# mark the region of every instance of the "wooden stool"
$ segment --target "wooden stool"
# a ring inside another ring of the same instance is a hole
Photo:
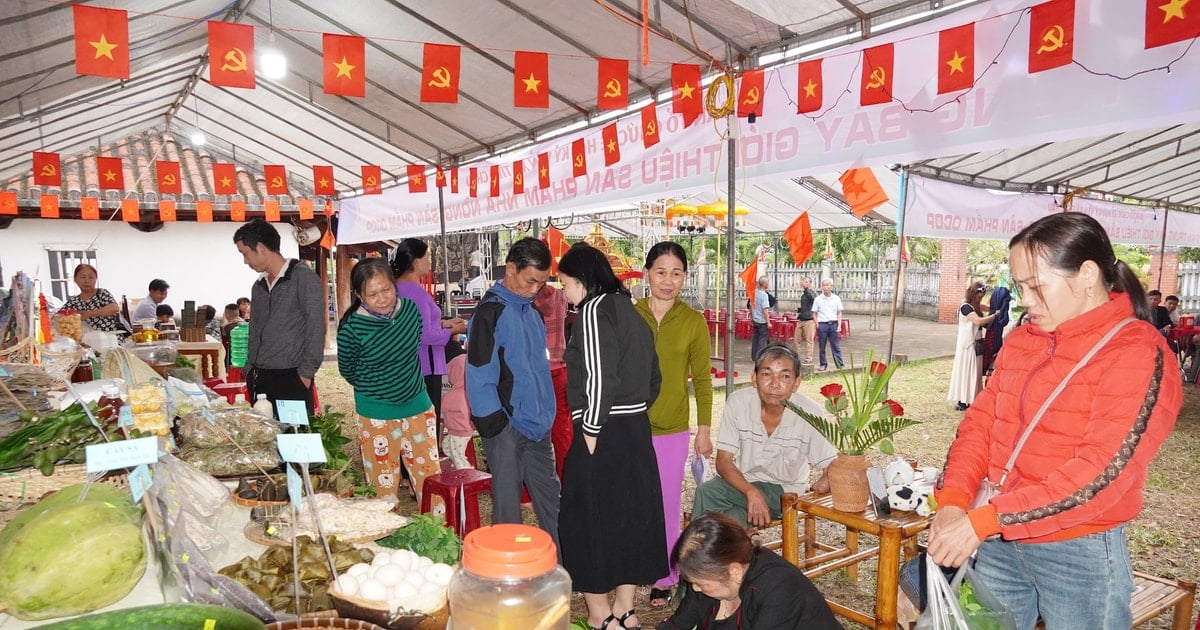
[[[443,473],[426,478],[422,487],[421,513],[430,513],[432,496],[436,495],[442,497],[446,506],[446,524],[461,537],[480,526],[478,494],[482,492],[491,492],[491,475],[474,469],[462,469]],[[465,522],[459,522],[459,512],[465,507]]]

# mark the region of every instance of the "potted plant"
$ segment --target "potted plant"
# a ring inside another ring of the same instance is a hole
[[[862,511],[870,500],[865,471],[870,467],[864,452],[876,446],[885,454],[894,454],[894,448],[891,437],[901,430],[921,422],[904,416],[904,409],[900,403],[887,397],[888,384],[897,367],[873,360],[873,352],[868,354],[866,367],[855,369],[851,358],[851,369],[841,373],[842,383],[829,383],[820,389],[826,410],[832,418],[810,413],[785,400],[787,407],[806,421],[830,442],[840,454],[827,468],[834,509],[855,512]]]

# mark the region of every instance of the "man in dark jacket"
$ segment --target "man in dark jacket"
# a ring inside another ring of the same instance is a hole
[[[792,345],[793,349],[802,360],[805,365],[813,365],[813,353],[817,331],[817,323],[812,310],[816,293],[811,284],[811,277],[807,276],[801,279],[802,291],[800,306],[797,310],[797,327],[795,331]]]
[[[543,241],[525,237],[513,244],[507,255],[505,275],[485,294],[470,321],[468,332],[466,380],[472,420],[483,439],[484,449],[492,476],[493,523],[521,523],[520,500],[522,484],[528,489],[541,528],[549,533],[557,546],[560,487],[556,474],[550,430],[556,413],[556,402],[548,359],[546,330],[542,317],[533,305],[534,298],[549,277],[551,261],[549,249]]]
[[[254,318],[250,323],[245,375],[249,395],[252,400],[262,392],[273,404],[278,400],[299,400],[304,402],[309,416],[314,413],[312,391],[315,375],[323,360],[327,324],[325,300],[321,281],[307,265],[295,259],[285,259],[280,252],[280,234],[273,225],[261,219],[255,219],[240,227],[232,238],[246,265],[261,275],[252,287],[251,301]]]

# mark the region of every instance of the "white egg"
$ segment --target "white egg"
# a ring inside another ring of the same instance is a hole
[[[394,586],[404,580],[407,573],[404,568],[394,564],[388,564],[376,568],[374,579],[386,586]]]
[[[344,574],[357,577],[364,575],[368,572],[370,565],[363,563],[358,563],[349,568]]]
[[[409,572],[404,576],[404,580],[418,587],[426,580],[420,571],[415,570]]]
[[[442,563],[436,563],[425,570],[424,575],[426,581],[443,586],[448,585],[454,571],[453,567]]]
[[[404,600],[414,595],[418,592],[418,588],[411,583],[403,581],[393,588],[393,599],[400,600]]]
[[[368,579],[359,584],[358,596],[363,599],[379,601],[387,601],[387,587],[374,579]]]
[[[417,557],[414,553],[408,550],[396,550],[391,555],[390,563],[403,567],[406,571],[412,569]]]
[[[421,593],[426,593],[439,592],[444,591],[446,587],[431,581],[426,581],[420,586],[419,591]]]
[[[387,552],[378,552],[374,557],[371,563],[372,566],[377,566],[390,563],[391,558],[391,554]]]
[[[337,578],[336,583],[337,590],[342,594],[348,596],[355,596],[359,590],[359,585],[358,580],[352,575],[346,574]]]

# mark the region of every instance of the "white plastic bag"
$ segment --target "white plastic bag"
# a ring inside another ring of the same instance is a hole
[[[698,486],[702,484],[709,479],[712,467],[706,458],[693,451],[690,467],[695,483]]]
[[[927,553],[926,558],[928,597],[927,607],[917,619],[916,630],[1017,630],[1014,616],[977,580],[970,560],[962,565],[949,583],[940,569]],[[974,593],[974,610],[965,610],[959,599],[959,591],[966,581]]]

